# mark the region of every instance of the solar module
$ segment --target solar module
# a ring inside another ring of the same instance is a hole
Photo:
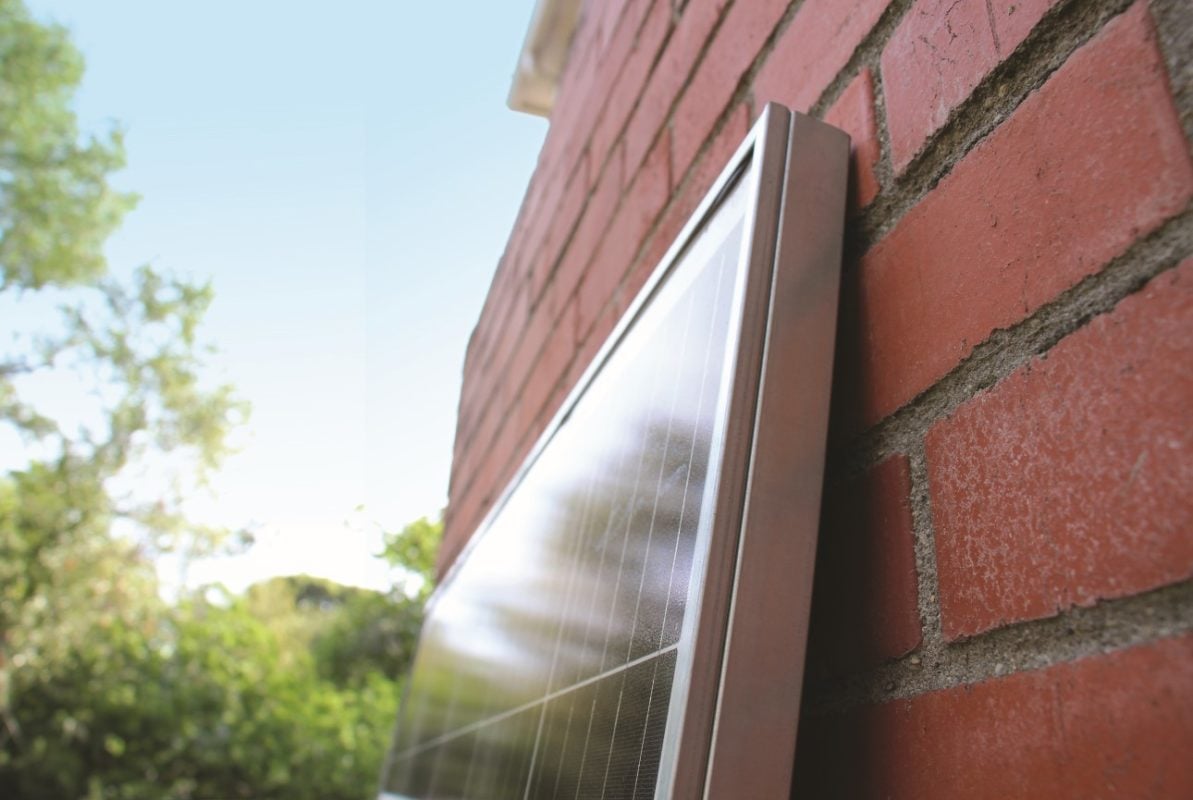
[[[717,727],[733,731],[735,714],[723,704],[755,701],[735,684],[735,658],[751,659],[750,647],[798,653],[788,672],[800,673],[815,537],[840,248],[847,138],[818,122],[770,105],[431,600],[382,779],[382,798],[641,798],[698,796],[717,784],[719,774],[753,766],[717,759]],[[759,425],[775,414],[766,383],[784,388],[789,370],[802,370],[813,387],[794,403],[802,437],[813,441],[793,478],[814,464],[814,490],[750,492],[756,466],[773,448],[759,443]],[[767,554],[784,576],[761,574],[759,586],[739,592],[743,561],[749,515],[788,514],[792,496],[798,501],[795,547]],[[769,596],[782,601],[794,590],[793,633],[761,634],[733,621]],[[766,350],[785,329],[799,333],[795,354],[820,346],[807,363],[778,364]],[[789,733],[757,750],[779,749],[791,770],[799,684],[780,704]],[[802,286],[795,310],[775,315],[774,301],[794,283]],[[777,577],[797,588],[765,589]],[[785,230],[796,254],[778,245]],[[733,631],[743,645],[724,646]]]

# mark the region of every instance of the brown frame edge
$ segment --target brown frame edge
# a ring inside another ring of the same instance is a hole
[[[836,325],[848,168],[849,138],[840,131],[814,119],[770,104],[725,171],[725,176],[739,169],[749,148],[759,159],[759,189],[736,367],[719,484],[685,714],[671,796],[712,798],[787,797],[791,787],[821,498]],[[765,146],[783,136],[785,147]],[[781,154],[784,164],[768,163]]]
[[[787,167],[749,470],[705,798],[786,797],[790,793],[819,522],[836,327],[848,173],[849,137],[835,128],[799,113],[793,115],[787,152]]]

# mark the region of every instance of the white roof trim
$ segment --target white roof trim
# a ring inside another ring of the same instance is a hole
[[[553,106],[558,82],[566,64],[572,37],[579,16],[580,0],[537,0],[519,58],[507,103],[511,109],[549,118]]]

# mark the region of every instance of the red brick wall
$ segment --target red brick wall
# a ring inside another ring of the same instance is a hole
[[[576,34],[546,143],[466,356],[442,568],[453,560],[765,103],[772,99],[824,118],[852,133],[855,148],[826,487],[796,785],[812,797],[1193,796],[1193,510],[1193,5],[1176,0],[589,0]]]

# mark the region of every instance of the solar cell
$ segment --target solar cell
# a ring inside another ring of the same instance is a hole
[[[381,796],[391,798],[631,798],[669,796],[704,783],[725,635],[732,621],[733,581],[750,458],[763,366],[763,354],[782,203],[792,195],[785,179],[795,169],[786,156],[794,138],[791,114],[771,106],[696,214],[432,600],[402,707]],[[830,192],[827,226],[837,249],[831,264],[833,310],[840,241],[840,186]],[[827,146],[841,176],[844,160],[839,146]],[[828,128],[800,116],[801,125]],[[810,585],[811,563],[800,566]]]

